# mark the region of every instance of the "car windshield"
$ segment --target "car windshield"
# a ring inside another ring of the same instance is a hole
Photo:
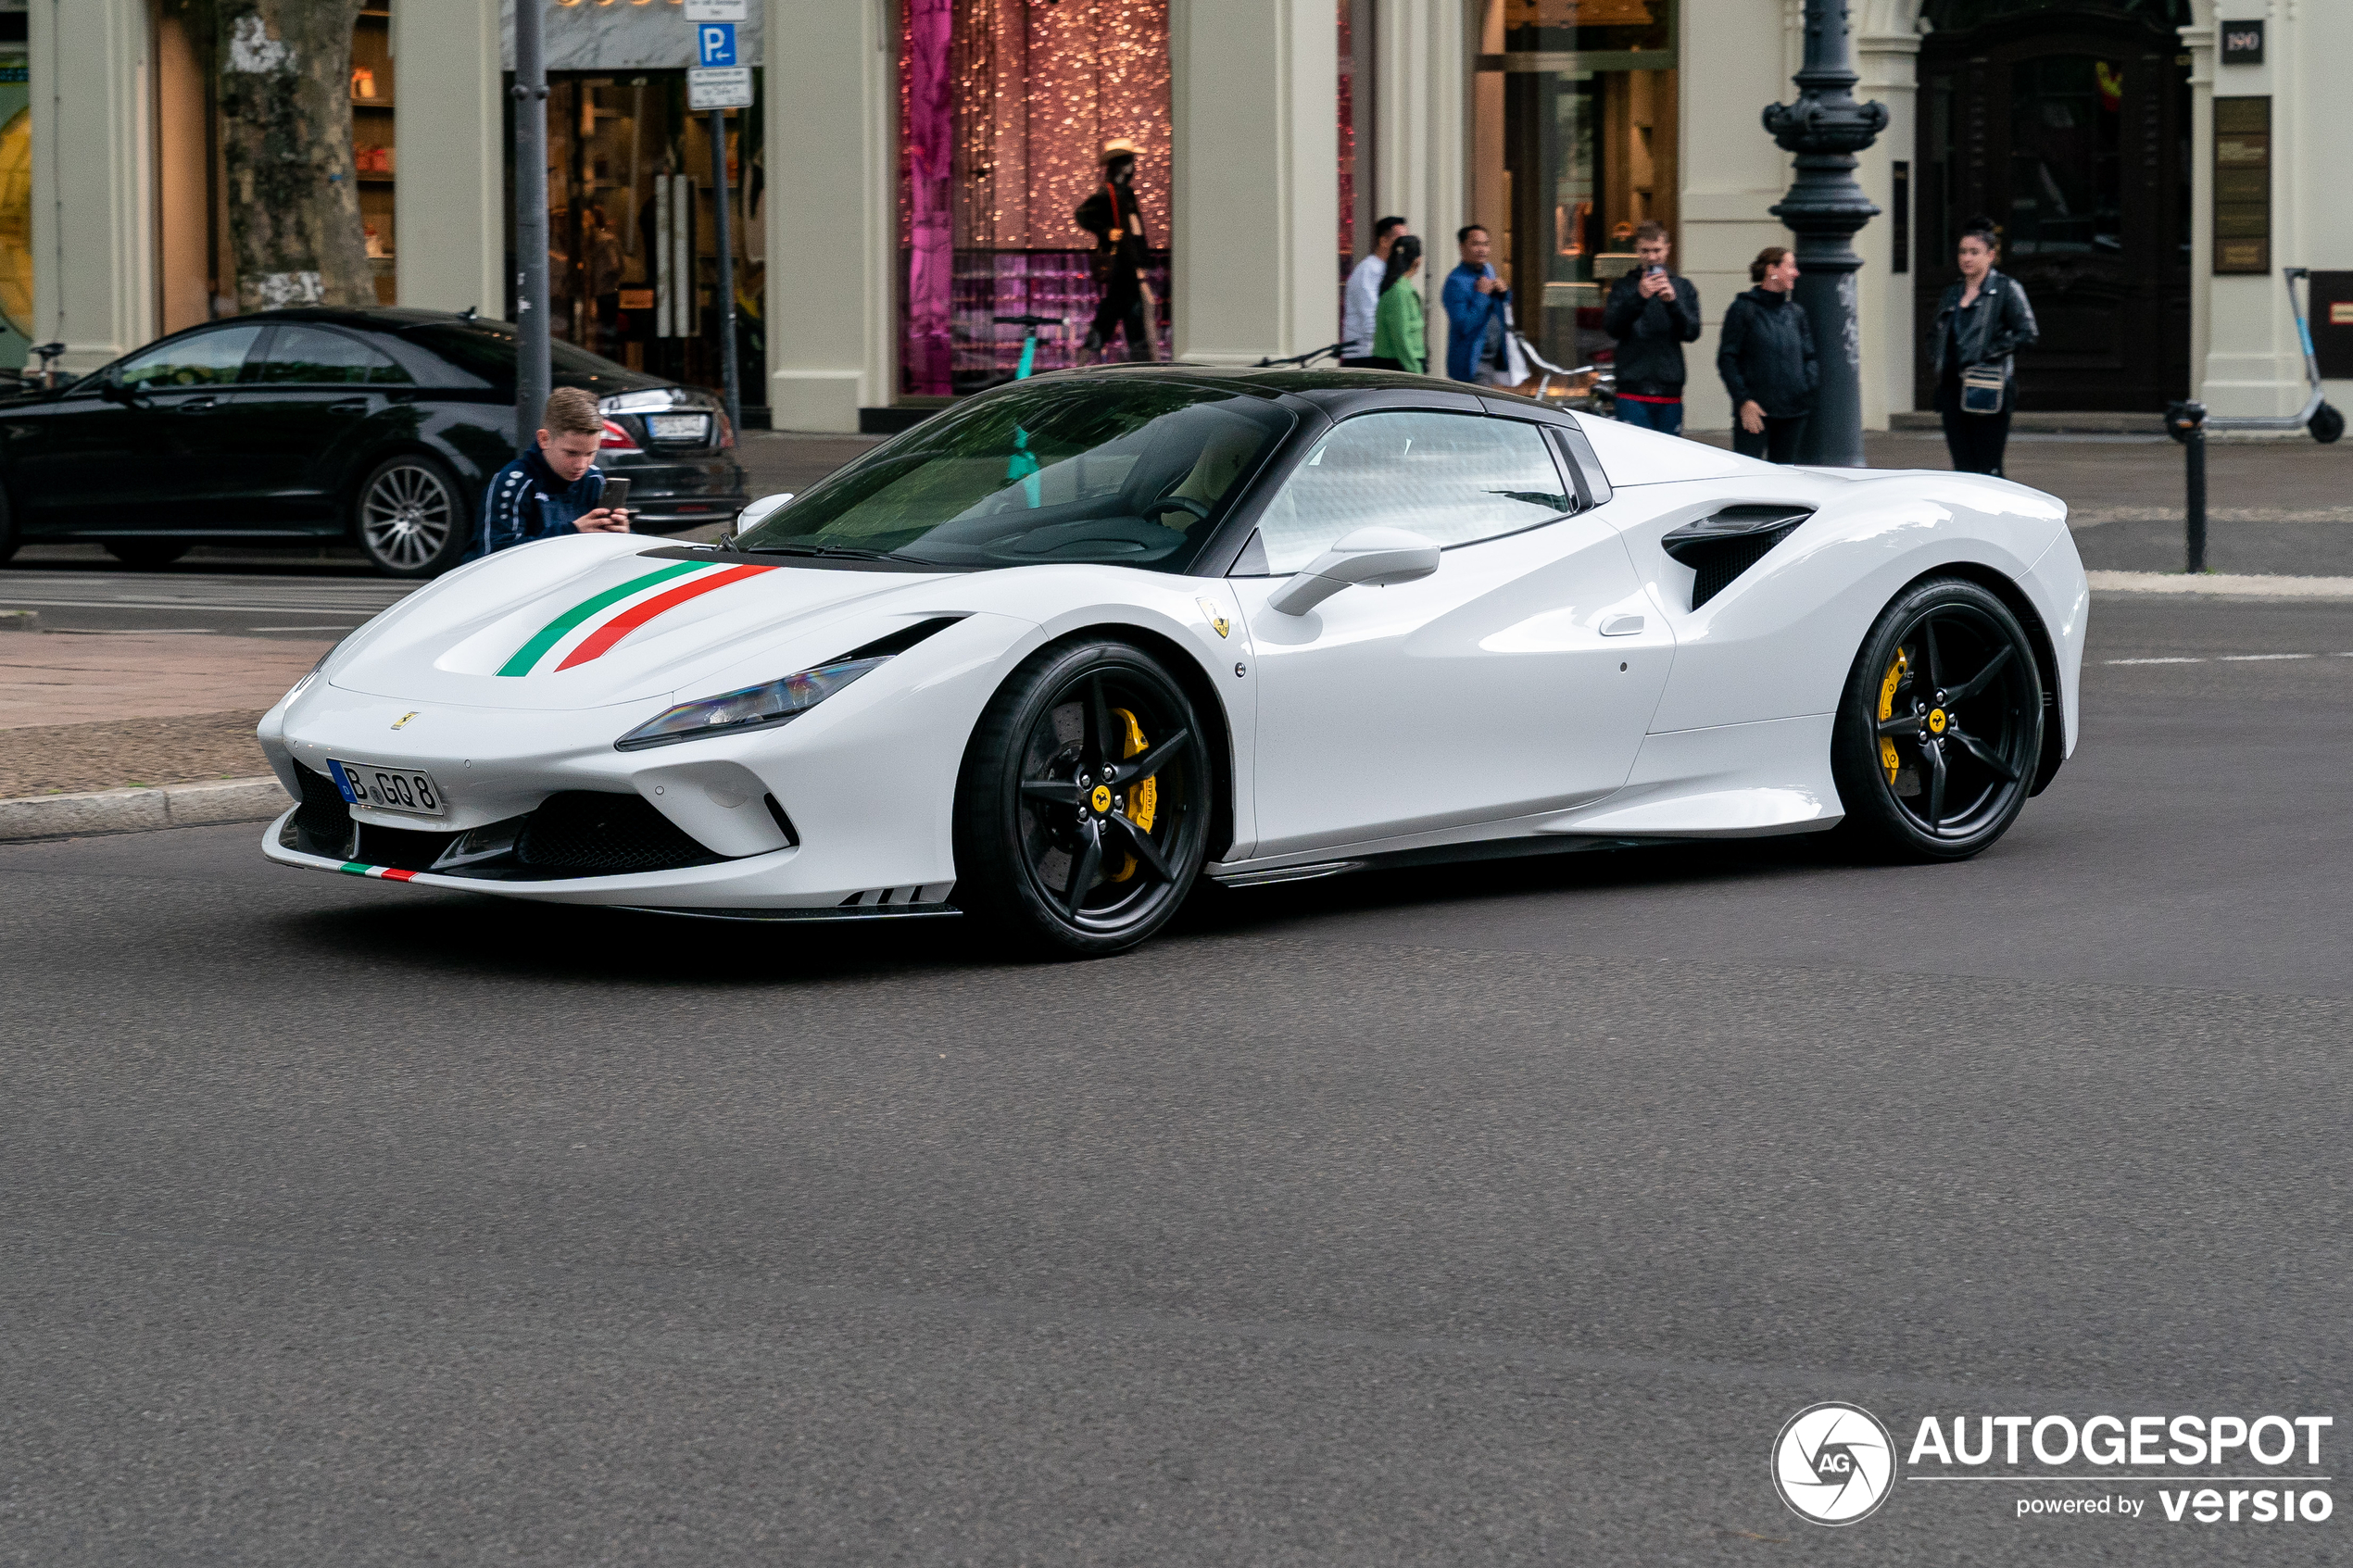
[[[942,412],[823,482],[739,537],[736,546],[752,552],[872,554],[959,569],[1070,562],[1126,565],[1164,571],[1185,571],[1293,419],[1287,410],[1260,395],[1173,380],[1090,377],[1026,382]]]
[[[403,335],[444,358],[459,368],[495,384],[513,384],[518,350],[518,331],[510,323],[483,319],[423,324],[406,329]],[[555,373],[646,383],[650,379],[560,339],[550,339],[549,347],[551,370]]]

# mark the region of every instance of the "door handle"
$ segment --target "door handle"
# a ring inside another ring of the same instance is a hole
[[[1603,622],[1600,628],[1600,634],[1605,637],[1623,636],[1638,634],[1643,630],[1645,622],[1643,616],[1633,614],[1618,614],[1611,617]]]
[[[364,397],[339,400],[328,405],[328,412],[341,415],[364,414],[369,410],[369,400]]]
[[[205,396],[178,404],[173,411],[180,414],[192,414],[209,410],[217,405],[218,399],[210,396]]]

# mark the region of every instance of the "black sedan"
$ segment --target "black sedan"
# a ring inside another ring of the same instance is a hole
[[[318,307],[269,311],[210,323],[160,340],[62,389],[0,402],[0,562],[26,542],[93,540],[132,566],[162,566],[199,543],[350,539],[385,576],[429,577],[456,565],[470,545],[489,477],[515,455],[515,329],[501,321],[415,309]],[[734,514],[748,499],[734,435],[717,398],[556,342],[552,347],[553,383],[596,393],[606,420],[599,467],[634,483],[629,504],[640,532],[670,533]]]

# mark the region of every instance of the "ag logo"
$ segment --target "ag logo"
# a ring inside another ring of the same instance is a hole
[[[1813,1523],[1835,1526],[1856,1523],[1875,1512],[1885,1499],[1894,1478],[1894,1443],[1887,1430],[1871,1413],[1843,1402],[1823,1402],[1801,1411],[1783,1426],[1773,1448],[1774,1481],[1783,1500],[1794,1512]]]

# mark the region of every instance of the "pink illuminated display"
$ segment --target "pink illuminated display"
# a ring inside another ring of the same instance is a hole
[[[1149,276],[1163,304],[1163,354],[1166,354],[1170,127],[1166,0],[905,0],[900,8],[900,248],[905,257],[901,391],[918,396],[973,391],[1010,374],[1019,356],[1022,328],[994,325],[993,315],[1062,316],[1066,325],[1042,335],[1037,364],[1040,370],[1074,364],[1098,295],[1088,267],[1092,240],[1071,217],[1099,180],[1101,144],[1124,135],[1142,148],[1134,182],[1156,258]]]

